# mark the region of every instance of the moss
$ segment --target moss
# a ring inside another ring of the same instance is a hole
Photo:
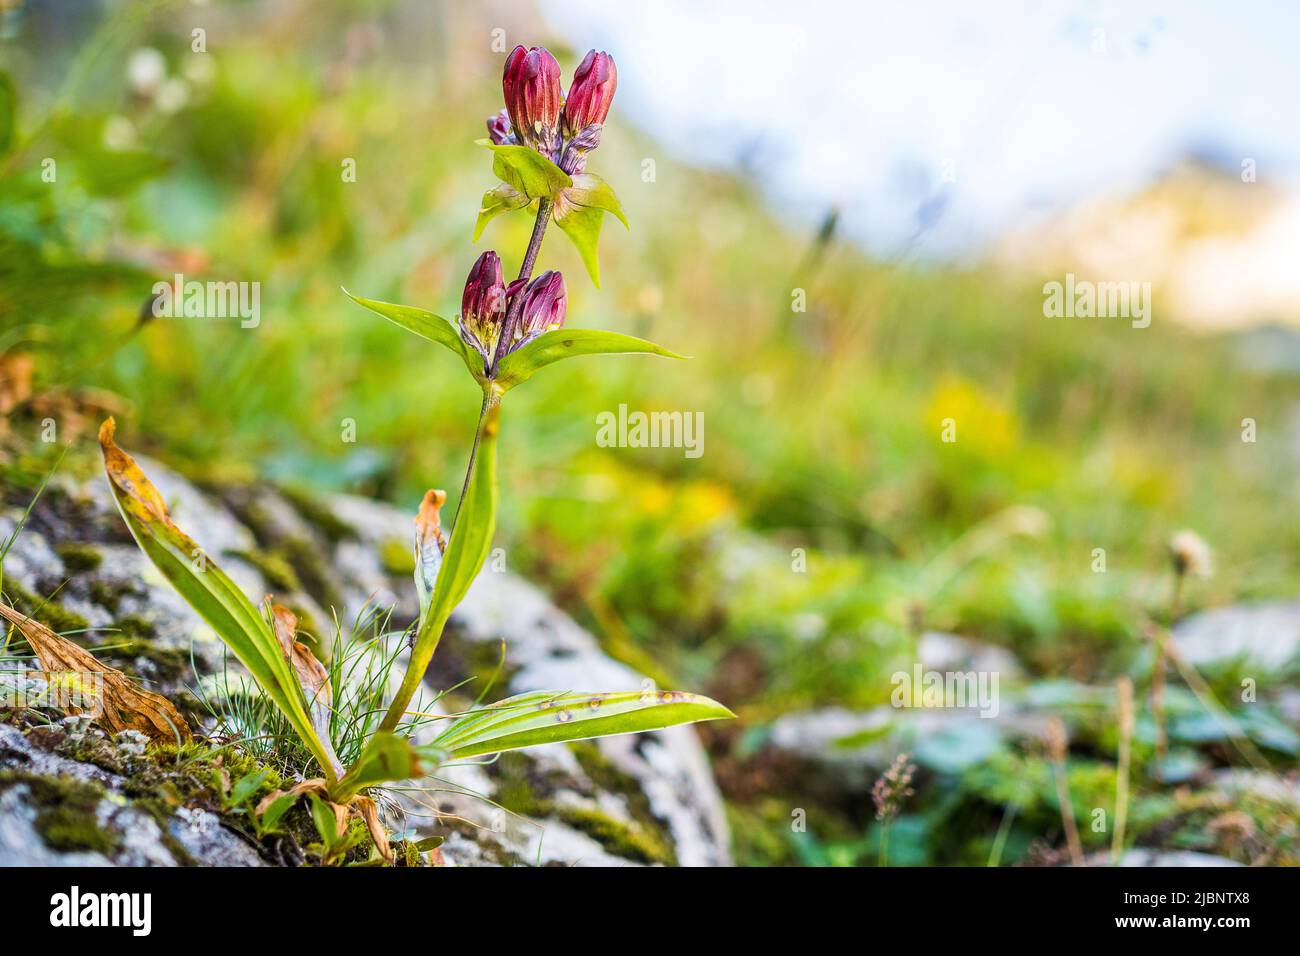
[[[358,538],[357,532],[353,527],[336,516],[320,499],[303,489],[290,486],[279,488],[280,492],[294,507],[305,521],[317,529],[332,543]]]
[[[90,582],[88,590],[91,600],[98,605],[111,613],[116,613],[123,595],[129,592],[129,588],[100,579],[94,579]]]
[[[674,849],[655,832],[634,824],[629,825],[597,810],[571,806],[556,806],[553,811],[556,818],[590,837],[614,855],[644,863],[659,863],[675,867],[677,861]]]
[[[88,620],[80,615],[67,610],[55,601],[43,599],[29,592],[11,577],[6,577],[4,584],[4,592],[8,597],[12,606],[21,612],[39,621],[57,633],[62,633],[88,629],[90,625]]]
[[[280,546],[279,553],[293,568],[305,591],[323,607],[343,608],[343,602],[335,588],[330,570],[317,545],[309,540],[301,539],[288,539]]]
[[[379,559],[384,570],[388,573],[395,576],[413,574],[415,570],[415,558],[411,545],[397,538],[385,538],[379,546]]]
[[[103,556],[100,551],[91,545],[74,542],[69,542],[58,545],[55,549],[62,561],[66,570],[71,572],[90,571],[99,568],[103,560]]]
[[[244,561],[258,570],[265,579],[268,586],[277,591],[286,592],[302,591],[302,585],[293,566],[283,555],[273,550],[244,551],[239,549],[225,552],[230,556]]]
[[[133,614],[121,617],[112,625],[122,636],[143,640],[151,639],[156,636],[156,626],[150,621],[142,616]]]
[[[125,663],[143,659],[151,665],[153,673],[148,676],[160,682],[172,684],[183,680],[189,676],[190,660],[187,652],[177,648],[160,647],[143,638],[131,637],[123,641],[111,640],[111,649],[104,650],[100,656],[110,662]],[[126,628],[123,633],[131,633]],[[122,626],[120,620],[116,626]]]
[[[581,741],[570,744],[570,748],[582,769],[598,790],[620,796],[625,800],[630,815],[646,833],[653,834],[657,841],[671,848],[673,844],[667,831],[665,822],[655,814],[645,793],[636,779],[614,765],[593,741]]]
[[[34,828],[48,847],[59,852],[96,852],[108,855],[116,851],[120,843],[120,837],[100,824],[97,817],[98,807],[105,794],[103,788],[91,782],[67,778],[50,778],[10,770],[0,772],[0,791],[22,784],[28,788],[31,802],[36,809]]]
[[[640,862],[676,865],[677,861],[673,845],[665,836],[662,823],[651,813],[647,800],[634,779],[612,767],[593,745],[587,744],[591,751],[578,758],[596,770],[588,773],[597,789],[623,796],[634,821],[629,823],[614,818],[598,810],[559,803],[551,798],[561,780],[538,778],[533,764],[522,755],[503,755],[499,763],[500,774],[496,796],[500,804],[511,811],[534,817],[551,817],[589,836],[612,854]],[[575,753],[580,745],[573,745]]]

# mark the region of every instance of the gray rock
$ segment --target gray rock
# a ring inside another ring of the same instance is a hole
[[[201,809],[179,808],[167,823],[169,840],[153,816],[134,806],[123,793],[124,778],[95,766],[60,756],[33,744],[16,728],[0,723],[0,866],[175,866],[191,862],[211,866],[263,866],[258,854],[210,813]],[[94,823],[112,838],[112,851],[70,850],[49,847],[37,824],[41,808],[27,779],[46,778],[53,782],[78,781],[103,790],[94,812]],[[5,771],[17,772],[24,782],[6,783]],[[178,843],[191,859],[178,859],[172,848]]]
[[[1300,659],[1300,602],[1270,602],[1220,608],[1196,614],[1179,623],[1172,632],[1179,651],[1185,660],[1198,667],[1211,667],[1239,661],[1262,676],[1282,671]]]
[[[1167,851],[1142,848],[1132,848],[1123,853],[1119,865],[1123,867],[1238,867],[1244,865],[1230,859],[1214,855],[1189,851]],[[1091,855],[1085,859],[1087,866],[1111,866],[1110,854],[1104,852]]]
[[[1232,800],[1247,795],[1300,809],[1300,777],[1285,778],[1272,773],[1236,768],[1216,770],[1212,776],[1214,787]]]
[[[995,673],[1000,674],[1000,682],[1010,682],[1020,680],[1024,675],[1023,669],[1013,653],[999,646],[946,633],[930,631],[923,634],[918,645],[918,655],[925,669],[937,671],[969,671]]]
[[[654,862],[658,854],[636,849],[625,837],[646,838],[645,847],[663,847],[680,865],[729,865],[729,839],[724,810],[704,751],[692,728],[682,728],[598,741],[580,750],[557,744],[502,759],[533,786],[530,819],[503,811],[492,802],[504,788],[502,765],[441,767],[433,778],[417,781],[388,812],[389,823],[414,835],[447,835],[441,856],[454,865],[520,864],[607,865]],[[255,567],[228,554],[267,547],[236,517],[244,507],[256,506],[258,534],[310,543],[319,558],[317,588],[339,596],[339,618],[350,623],[367,607],[393,607],[393,626],[400,631],[419,610],[410,574],[392,575],[382,557],[394,542],[413,542],[414,514],[350,495],[322,498],[321,505],[354,533],[327,535],[312,527],[304,510],[270,487],[244,488],[228,499],[206,494],[155,461],[140,461],[168,503],[174,518],[255,602],[268,591],[265,580]],[[24,531],[5,565],[6,577],[35,592],[44,582],[68,580],[58,595],[64,607],[105,628],[129,613],[151,624],[158,648],[193,650],[199,673],[156,689],[174,695],[215,670],[222,658],[222,644],[132,545],[108,540],[121,523],[105,481],[62,490],[76,498],[104,559],[97,570],[69,572],[50,543],[34,527]],[[649,685],[643,676],[604,655],[594,637],[553,606],[541,592],[512,574],[494,572],[486,568],[453,618],[442,646],[453,660],[506,643],[505,689],[512,693],[542,689],[596,691],[640,689]],[[217,865],[253,865],[257,854],[203,810],[181,809],[168,824],[169,835],[197,859]],[[121,835],[121,852],[112,862],[165,863],[173,857],[155,820],[127,807],[105,808],[103,823]],[[52,755],[26,752],[22,760],[53,774],[78,773],[112,790],[111,774]],[[14,849],[30,842],[30,822],[13,787],[6,796],[12,813],[0,815],[0,830]],[[314,613],[319,593],[297,596],[322,626],[330,619],[330,608]],[[46,525],[74,534],[77,524],[51,519]],[[0,759],[14,730],[0,726]],[[149,661],[141,659],[135,673],[148,678]],[[114,608],[101,604],[104,593],[114,594]]]

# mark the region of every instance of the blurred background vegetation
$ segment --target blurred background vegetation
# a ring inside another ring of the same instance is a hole
[[[1142,674],[1145,623],[1167,618],[1172,583],[1164,546],[1173,530],[1192,526],[1216,549],[1216,575],[1187,590],[1188,609],[1295,594],[1300,587],[1294,423],[1300,388],[1295,371],[1244,362],[1242,332],[1197,333],[1163,320],[1138,333],[1121,320],[1048,321],[1042,315],[1042,275],[1009,269],[992,257],[959,265],[876,259],[836,236],[830,209],[823,231],[782,221],[745,173],[697,169],[661,151],[616,103],[593,168],[619,191],[633,228],[605,227],[600,290],[558,234],[544,247],[539,268],[562,268],[569,282],[569,324],[643,335],[694,358],[684,363],[638,358],[570,363],[514,392],[503,423],[501,545],[511,568],[541,585],[618,657],[670,684],[711,692],[742,715],[737,728],[708,728],[742,863],[872,861],[870,796],[831,796],[806,835],[788,834],[789,808],[811,784],[749,759],[773,718],[803,708],[886,704],[893,671],[908,668],[921,630],[952,632],[1011,649],[1034,680],[1106,685],[1122,673]],[[569,72],[581,57],[525,6],[448,3],[6,3],[1,55],[16,101],[16,128],[0,130],[0,355],[6,382],[31,381],[19,414],[55,414],[77,447],[64,467],[91,470],[93,427],[104,410],[116,413],[131,444],[208,483],[262,478],[305,489],[358,491],[413,510],[427,486],[458,490],[480,399],[453,358],[349,303],[339,288],[455,316],[465,273],[482,248],[496,248],[514,269],[528,239],[529,217],[499,218],[470,246],[479,195],[493,182],[480,138],[485,117],[499,108],[501,53],[491,50],[491,29],[504,23],[510,42],[547,43]],[[1025,857],[1031,837],[1052,830],[1054,793],[1042,757],[1007,748],[922,791],[921,811],[896,823],[896,862],[983,862],[1008,800],[1022,808],[1004,863]],[[261,325],[243,330],[235,320],[142,320],[152,284],[179,271],[191,278],[261,282]],[[625,403],[632,409],[703,411],[706,451],[596,448],[596,415]],[[52,453],[5,420],[6,495],[45,473]],[[1079,812],[1111,800],[1113,738],[1076,766]],[[1216,173],[1196,166],[1165,201],[1192,203]],[[1134,814],[1137,829],[1168,815],[1169,792],[1153,792]],[[942,419],[958,421],[958,442],[941,442]],[[192,52],[192,27],[203,25],[208,53]],[[41,181],[44,158],[57,162],[57,186]],[[1241,441],[1246,416],[1268,440]],[[1093,548],[1106,549],[1107,573],[1093,573]],[[791,311],[793,289],[806,290],[807,311]],[[343,442],[344,419],[356,421],[356,443]]]

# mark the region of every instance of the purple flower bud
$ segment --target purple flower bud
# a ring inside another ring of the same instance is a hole
[[[559,148],[562,99],[559,64],[548,50],[539,46],[527,50],[520,44],[507,57],[503,77],[503,90],[506,107],[517,139],[554,160]]]
[[[588,152],[600,145],[602,127],[598,124],[592,124],[583,129],[565,144],[559,164],[563,171],[572,176],[580,174],[585,170],[586,158]]]
[[[501,331],[505,315],[507,299],[501,263],[496,253],[489,250],[482,254],[471,269],[463,292],[460,320],[461,337],[485,357],[485,364],[491,362]]]
[[[515,140],[510,120],[507,111],[503,109],[497,114],[487,119],[486,123],[489,136],[492,143],[498,145],[514,144]]]
[[[575,72],[573,82],[564,105],[564,128],[566,136],[572,137],[593,124],[604,124],[617,87],[617,73],[614,60],[608,53],[590,50]]]
[[[510,349],[517,349],[546,331],[563,327],[567,306],[567,296],[562,274],[555,271],[548,271],[533,279],[521,293],[518,289],[518,282],[511,284],[516,293],[524,296],[519,318],[514,331]]]

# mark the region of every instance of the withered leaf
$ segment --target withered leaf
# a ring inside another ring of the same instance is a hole
[[[440,528],[440,510],[446,500],[446,494],[443,490],[430,489],[422,500],[416,519],[417,529],[415,554],[416,560],[415,577],[422,615],[429,605],[447,542]]]
[[[304,691],[312,724],[331,761],[332,769],[341,776],[345,771],[333,750],[330,740],[330,722],[332,710],[332,694],[328,672],[307,646],[296,640],[297,628],[297,618],[290,610],[282,606],[272,604],[270,610],[275,633],[285,657],[290,663]]]
[[[380,820],[376,804],[371,798],[358,795],[352,799],[352,806],[358,810],[377,849],[386,862],[392,863],[394,856],[385,829]]]
[[[109,731],[136,730],[159,742],[189,741],[192,732],[181,714],[165,697],[137,686],[122,672],[103,663],[81,647],[57,634],[41,623],[1,603],[0,614],[17,627],[37,657],[47,680],[59,679],[63,675],[102,675],[102,713],[96,717]],[[71,713],[84,713],[86,708],[68,708]]]

